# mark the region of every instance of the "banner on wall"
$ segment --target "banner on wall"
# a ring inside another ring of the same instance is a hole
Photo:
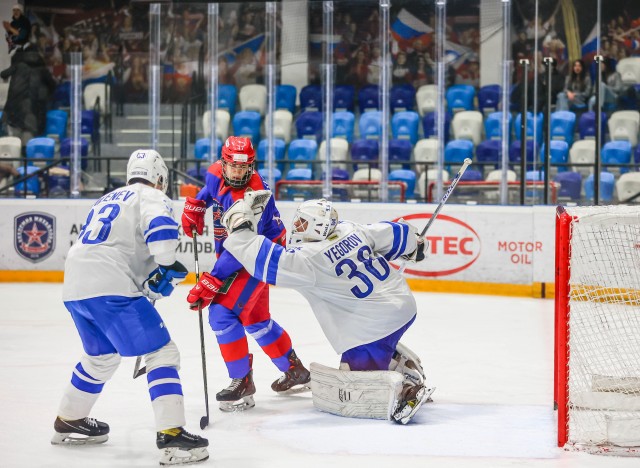
[[[550,283],[554,281],[555,207],[514,207],[447,205],[427,232],[426,237],[429,242],[427,261],[406,265],[404,272],[408,278],[511,284]],[[93,201],[89,200],[2,200],[0,207],[0,270],[27,271],[62,271],[68,250],[75,241]],[[387,220],[404,219],[421,230],[429,220],[436,204],[377,204],[335,203],[340,218],[364,224]],[[215,256],[211,215],[208,214],[205,235],[198,237],[197,246],[201,271],[209,271],[213,266]],[[178,260],[192,270],[194,259],[194,241],[181,232],[178,250]],[[283,221],[288,229],[298,203],[279,201],[278,206]],[[183,204],[176,201],[174,205],[175,217],[179,224]]]

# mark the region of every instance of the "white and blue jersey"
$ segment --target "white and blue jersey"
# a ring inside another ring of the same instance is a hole
[[[270,284],[294,288],[306,297],[324,332],[336,352],[340,354],[352,348],[384,338],[406,325],[416,314],[416,303],[404,278],[388,262],[414,251],[418,247],[414,227],[401,223],[385,222],[368,225],[361,225],[350,222],[341,222],[326,240],[318,242],[305,242],[284,248],[249,230],[238,231],[230,234],[225,243],[225,248],[256,278]]]
[[[161,191],[146,185],[138,183],[112,191],[95,202],[76,241],[70,249],[65,264],[65,273],[63,291],[63,301],[69,301],[111,295],[130,297],[142,296],[143,283],[158,264],[169,265],[175,263],[178,240],[178,224],[174,219],[171,200]]]

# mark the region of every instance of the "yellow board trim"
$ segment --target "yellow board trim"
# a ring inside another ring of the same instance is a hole
[[[544,298],[554,298],[554,285],[549,283],[515,284],[438,280],[406,279],[412,291],[425,292],[457,293],[523,297]],[[9,271],[0,271],[0,282],[62,282],[64,278],[63,271],[39,271],[35,270]],[[188,273],[185,284],[195,284],[195,273]]]

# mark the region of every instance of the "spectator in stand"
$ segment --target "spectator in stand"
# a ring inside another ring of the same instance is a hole
[[[396,58],[392,71],[392,81],[393,85],[403,84],[407,83],[411,83],[412,76],[410,68],[407,61],[407,56],[405,52],[399,51]]]
[[[588,100],[592,92],[592,83],[589,75],[582,60],[578,59],[573,62],[571,73],[566,78],[564,90],[557,95],[557,106],[556,110],[567,110],[579,108],[587,105]]]
[[[54,92],[56,84],[43,59],[35,47],[27,44],[13,54],[10,67],[0,72],[0,77],[4,80],[11,78],[6,101],[2,117],[2,123],[7,126],[10,135],[20,137],[24,148],[31,138],[44,133],[46,121],[46,112],[48,108],[50,97]]]
[[[627,87],[623,84],[620,74],[616,71],[613,58],[607,57],[601,62],[601,87],[600,98],[601,106],[606,110],[608,107],[617,106],[619,97],[620,97]],[[590,97],[588,105],[590,111],[594,110],[596,102],[595,89],[595,82],[594,85],[594,95]]]
[[[366,49],[362,46],[360,46],[353,52],[352,57],[354,60],[350,68],[347,78],[347,82],[356,86],[357,88],[367,84],[367,78],[369,62]]]
[[[31,24],[29,20],[23,13],[23,6],[19,4],[15,4],[12,8],[12,22],[3,21],[3,25],[6,31],[5,35],[7,40],[9,53],[11,53],[14,49],[22,47],[29,42],[29,38],[31,31]]]

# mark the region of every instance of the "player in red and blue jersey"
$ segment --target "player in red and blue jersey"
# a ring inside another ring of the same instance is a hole
[[[221,223],[222,215],[236,200],[243,199],[245,191],[268,189],[267,184],[255,170],[255,150],[249,138],[230,136],[222,147],[222,157],[209,167],[204,187],[195,198],[187,197],[182,218],[184,233],[192,238],[192,231],[202,234],[204,226],[204,218],[207,208],[212,208],[216,255],[217,259],[212,271],[202,275],[199,282],[190,292],[187,299],[192,309],[209,306],[209,321],[217,340],[231,380],[230,385],[215,395],[222,411],[244,410],[256,406],[252,396],[255,392],[252,374],[252,357],[248,351],[248,344],[245,331],[251,335],[275,364],[284,374],[271,385],[275,392],[288,392],[302,388],[310,379],[310,374],[297,357],[288,334],[270,315],[268,285],[252,277],[232,255],[225,250],[224,244],[227,234]],[[257,233],[283,246],[286,242],[286,231],[274,202],[271,198],[261,215],[257,224]]]

